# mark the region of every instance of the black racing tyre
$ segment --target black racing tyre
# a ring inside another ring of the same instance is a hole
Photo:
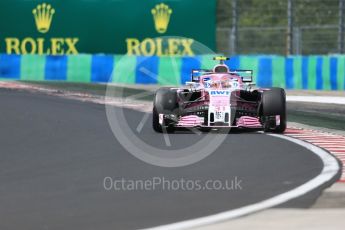
[[[173,126],[164,126],[164,120],[163,123],[163,127],[160,123],[159,125],[159,115],[155,107],[153,108],[152,119],[152,124],[153,130],[159,133],[174,133],[175,129]]]
[[[153,107],[152,118],[152,124],[153,130],[159,133],[162,133],[162,129],[163,130],[161,125],[159,123],[159,115],[155,107]]]
[[[262,112],[264,117],[273,117],[277,115],[281,116],[280,117],[280,123],[279,125],[275,125],[275,121],[272,121],[272,119],[266,119],[264,126],[265,131],[269,131],[279,133],[283,133],[285,130],[287,125],[286,106],[286,95],[284,89],[278,88],[273,88],[271,89],[263,92],[262,97]],[[274,122],[274,124],[275,128],[272,128],[272,122]]]
[[[203,127],[199,129],[201,132],[206,133],[210,132],[212,129],[212,128],[207,127]]]
[[[170,88],[164,87],[162,87],[156,91],[154,98],[154,106],[159,114],[171,114],[175,112],[178,107],[177,96],[177,91]]]
[[[159,114],[174,114],[177,112],[178,108],[177,97],[177,91],[170,88],[164,87],[157,90],[154,97],[152,119],[152,124],[154,131],[161,133],[164,132],[169,133],[173,133],[175,130],[173,126],[165,123],[168,122],[163,120],[163,125],[159,124]]]

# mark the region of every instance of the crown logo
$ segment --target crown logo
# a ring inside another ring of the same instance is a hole
[[[169,7],[169,6],[163,3],[159,4],[158,4],[151,10],[151,14],[152,13],[155,25],[155,28],[158,33],[165,33],[167,29],[172,11]]]
[[[55,10],[49,4],[43,3],[44,4],[40,4],[31,12],[33,13],[37,29],[40,33],[45,33],[49,31],[52,20],[53,15],[55,12]]]

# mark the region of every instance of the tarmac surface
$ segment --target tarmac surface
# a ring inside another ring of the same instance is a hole
[[[42,94],[14,90],[0,89],[1,126],[0,133],[1,156],[0,167],[0,229],[132,229],[156,226],[208,215],[237,208],[263,200],[295,188],[318,175],[323,167],[321,160],[307,149],[285,140],[259,133],[231,133],[212,155],[192,165],[176,168],[164,168],[147,164],[128,153],[116,139],[110,129],[107,119],[104,105],[75,101]],[[241,188],[227,190],[165,189],[161,187],[157,189],[106,189],[103,182],[106,177],[116,180],[150,181],[158,177],[171,182],[185,180],[205,182],[209,180],[228,181],[241,180]],[[144,141],[156,147],[163,147],[164,140],[163,136],[152,131],[151,122],[146,122],[138,136]],[[304,196],[280,206],[292,208],[306,208],[312,206],[324,187],[323,186]],[[182,133],[169,135],[173,148],[179,148],[198,141],[205,134]],[[136,111],[124,109],[128,121],[134,130],[145,113]]]

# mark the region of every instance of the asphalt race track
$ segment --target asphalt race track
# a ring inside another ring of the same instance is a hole
[[[144,163],[125,151],[113,136],[107,120],[104,106],[90,103],[64,99],[40,94],[0,89],[0,147],[0,229],[129,229],[150,227],[208,215],[254,203],[295,188],[319,174],[322,169],[322,162],[317,156],[300,146],[278,138],[258,133],[241,133],[229,134],[225,142],[210,156],[195,164],[178,168],[164,168]],[[192,180],[226,180],[236,177],[242,180],[241,189],[229,191],[194,191],[169,191],[165,190],[137,191],[124,191],[106,190],[103,186],[103,179],[108,176],[117,179],[147,180],[156,177],[163,177],[170,180],[184,178]],[[285,205],[289,207],[309,207],[319,194],[321,188]],[[142,129],[142,138],[158,146],[163,143],[162,135],[153,132],[149,121]],[[201,136],[190,133],[169,135],[175,146],[182,146],[194,141]],[[128,110],[128,119],[136,126],[144,114]]]

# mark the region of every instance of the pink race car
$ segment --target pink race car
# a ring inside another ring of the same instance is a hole
[[[179,88],[170,88],[164,87],[157,90],[154,97],[153,108],[153,129],[157,132],[172,132],[180,128],[198,128],[203,131],[208,131],[214,129],[247,128],[262,129],[267,132],[283,133],[286,128],[286,97],[284,89],[280,88],[256,88],[252,81],[252,70],[229,70],[231,69],[223,62],[230,59],[225,57],[217,57],[213,59],[221,62],[211,70],[192,70],[191,78],[191,82],[187,82],[185,87]]]

